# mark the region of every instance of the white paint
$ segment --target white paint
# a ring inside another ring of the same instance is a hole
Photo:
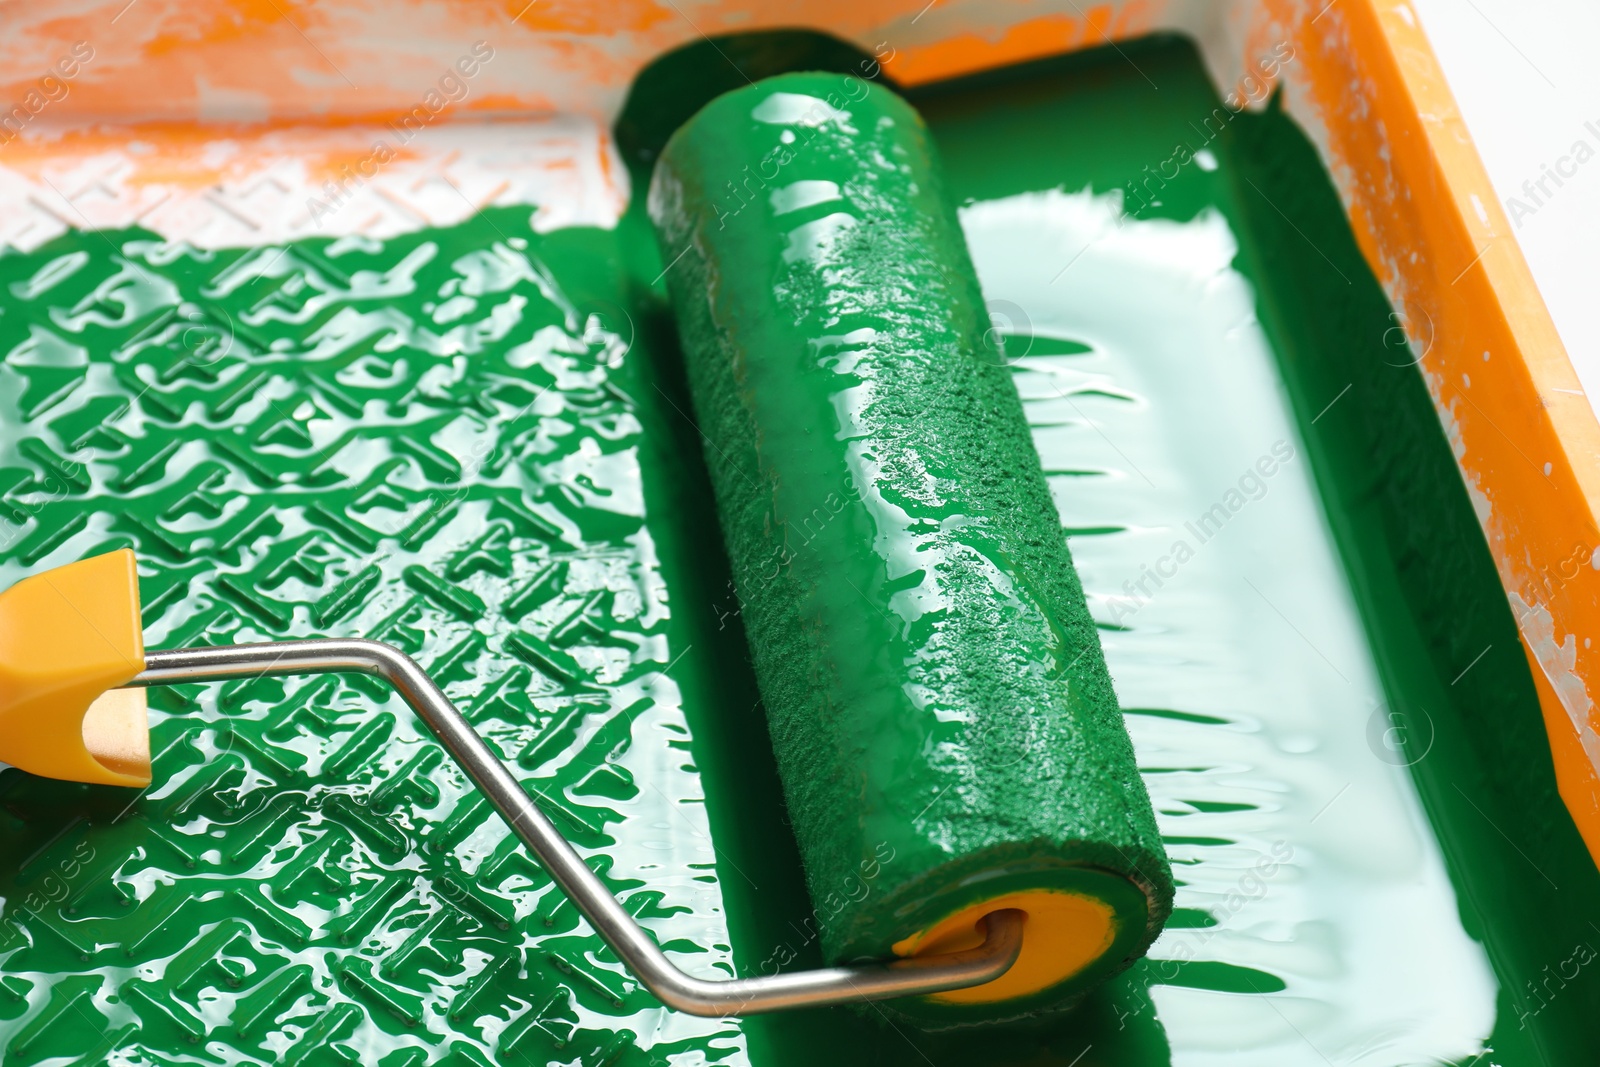
[[[1072,553],[1096,618],[1180,538],[1195,548],[1122,630],[1100,635],[1120,700],[1128,708],[1174,709],[1212,722],[1130,713],[1128,726],[1147,782],[1165,835],[1227,839],[1228,845],[1173,845],[1181,879],[1177,906],[1204,909],[1219,921],[1208,929],[1168,929],[1151,952],[1152,974],[1185,959],[1226,963],[1276,974],[1288,988],[1268,998],[1157,983],[1149,989],[1177,1067],[1228,1067],[1243,1063],[1293,1067],[1391,1067],[1398,1063],[1470,1062],[1494,1025],[1496,985],[1485,952],[1462,928],[1456,897],[1408,770],[1374,756],[1370,731],[1384,701],[1372,654],[1294,426],[1249,282],[1232,267],[1238,247],[1223,215],[1207,210],[1190,222],[1126,219],[1118,196],[1050,191],[972,205],[960,214],[986,298],[1019,307],[1026,336],[1088,344],[1089,353],[1052,356],[1041,340],[1013,366],[1041,455],[1050,478],[1066,526],[1119,531],[1072,537]],[[1188,527],[1281,441],[1296,451],[1220,529],[1200,544]],[[1292,859],[1242,908],[1228,904],[1251,864],[1281,842],[1293,849]],[[1239,807],[1213,815],[1198,801]]]
[[[487,206],[531,206],[537,232],[578,225],[613,227],[627,204],[626,172],[608,136],[591,120],[568,116],[521,122],[444,123],[421,130],[386,163],[373,146],[401,147],[390,127],[295,127],[238,133],[224,130],[191,149],[195,165],[221,174],[215,183],[171,181],[152,160],[152,149],[135,132],[89,141],[70,138],[50,146],[48,160],[0,151],[0,245],[29,251],[70,229],[121,228],[137,224],[163,237],[207,248],[258,246],[308,237],[362,235],[379,238],[462,222]],[[357,160],[338,188],[316,161],[329,158]]]
[[[768,197],[775,215],[783,215],[822,203],[841,200],[843,195],[837,183],[826,180],[800,180],[773,190]]]
[[[1574,634],[1567,634],[1559,644],[1556,639],[1553,616],[1545,606],[1527,603],[1518,593],[1510,592],[1508,596],[1524,639],[1571,721],[1587,756],[1594,766],[1600,767],[1600,734],[1596,733],[1592,722],[1593,702],[1588,694],[1582,678],[1576,673],[1576,640]]]
[[[798,125],[819,126],[826,122],[832,122],[846,132],[855,132],[849,125],[851,113],[832,106],[824,99],[804,94],[778,92],[768,95],[752,110],[751,117],[759,122],[778,125]]]

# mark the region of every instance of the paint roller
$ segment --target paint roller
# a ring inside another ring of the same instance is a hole
[[[126,549],[36,574],[0,594],[0,757],[33,774],[137,787],[151,781],[144,686],[345,671],[383,678],[405,699],[621,960],[667,1005],[700,1015],[742,1014],[891,998],[899,1011],[934,1027],[1007,1019],[1067,1005],[1146,950],[1171,908],[1172,881],[1093,629],[1015,393],[985,328],[982,298],[918,116],[889,91],[824,75],[786,75],[715,99],[672,137],[651,188],[651,211],[673,263],[667,274],[780,773],[831,965],[815,970],[714,981],[682,973],[609,891],[427,674],[398,648],[363,639],[316,639],[168,650],[144,648],[134,555]]]
[[[1010,908],[1026,915],[1020,957],[1002,977],[983,984],[895,1003],[896,1009],[934,1027],[1001,1020],[1066,1006],[1144,953],[1171,911],[1172,878],[1100,646],[1022,411],[921,118],[893,91],[837,74],[785,74],[714,98],[670,138],[648,194],[719,514],[789,812],[829,960],[937,954],[979,946],[985,916]],[[871,872],[870,893],[845,892]]]

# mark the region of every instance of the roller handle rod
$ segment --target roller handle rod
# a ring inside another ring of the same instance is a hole
[[[431,678],[405,653],[385,643],[359,639],[312,639],[145,652],[146,669],[127,684],[145,686],[317,673],[361,673],[384,678],[416,712],[593,927],[640,981],[662,1002],[675,1009],[699,1016],[720,1017],[937,993],[986,983],[1006,973],[1021,949],[1023,914],[1013,910],[996,911],[985,918],[985,941],[977,948],[948,954],[747,978],[709,980],[690,976],[678,968],[605,886]]]

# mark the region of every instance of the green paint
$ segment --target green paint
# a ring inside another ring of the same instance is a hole
[[[1600,1039],[1600,967],[1576,950],[1599,947],[1600,882],[1557,799],[1526,663],[1436,418],[1351,237],[1327,177],[1293,124],[1273,115],[1236,117],[1212,145],[1216,171],[1191,163],[1138,218],[1176,230],[1128,229],[1171,266],[1193,237],[1231,233],[1272,353],[1270,388],[1227,416],[1244,439],[1288,421],[1297,456],[1182,575],[1244,538],[1302,470],[1313,477],[1339,556],[1307,589],[1365,635],[1339,669],[1377,678],[1406,725],[1433,724],[1433,747],[1406,773],[1375,759],[1361,723],[1330,717],[1319,749],[1244,761],[1305,709],[1232,702],[1269,669],[1346,688],[1237,578],[1160,597],[1114,628],[1099,599],[1155,558],[1109,534],[1075,534],[1072,543],[1178,873],[1180,910],[1150,955],[1066,1015],[1030,1029],[929,1035],[840,1009],[719,1024],[662,1015],[511,846],[402,706],[365,681],[184,688],[155,698],[156,789],[141,797],[0,773],[0,1035],[6,1063],[101,1061],[112,1047],[151,1062],[607,1063],[1053,1065],[1246,1064],[1393,1067],[1430,1060],[1392,1052],[1426,1017],[1379,1034],[1326,1029],[1361,987],[1354,970],[1438,953],[1409,929],[1378,923],[1317,979],[1235,933],[1320,952],[1328,926],[1371,882],[1361,864],[1328,863],[1317,842],[1324,826],[1405,830],[1441,857],[1450,885],[1427,882],[1430,931],[1456,924],[1481,943],[1498,992],[1474,1023],[1495,1052],[1444,1057],[1460,1067],[1584,1064]],[[0,500],[24,525],[0,556],[0,580],[121,543],[139,548],[153,644],[326,632],[377,634],[419,655],[525,776],[568,812],[557,816],[688,967],[816,966],[816,924],[782,800],[683,381],[652,228],[639,203],[616,231],[530,232],[526,211],[496,210],[461,226],[382,242],[299,242],[283,266],[224,293],[211,279],[276,250],[195,254],[136,233],[71,235],[32,254],[0,256]],[[985,204],[1052,189],[1116,190],[1198,137],[1218,101],[1189,46],[1159,39],[918,93],[954,201]],[[1070,473],[1126,467],[1106,443],[1066,456],[1071,410],[1032,363],[1078,354],[1112,379],[1065,390],[1165,492],[1186,486],[1208,504],[1239,476],[1167,480],[1166,465],[1216,436],[1139,349],[1121,363],[1088,317],[1033,332],[1010,311],[1019,386],[1066,523],[1085,530],[1170,523],[1143,481]],[[1284,840],[1294,854],[1236,907],[1223,892],[1273,853],[1262,820],[1316,808],[1373,765],[1416,783],[1422,811],[1377,813],[1354,787]],[[1165,267],[1123,293],[1153,326],[1174,315],[1173,341],[1217,303],[1206,284],[1152,298]],[[493,260],[514,251],[542,264],[573,312]],[[468,621],[430,581],[406,578],[412,565],[475,596],[488,610]],[[453,323],[424,308],[472,278],[484,289]],[[425,245],[437,251],[394,292],[368,286]],[[1246,665],[1205,688],[1191,662],[1227,651]],[[234,317],[241,344],[197,362],[226,324],[195,311],[222,306]],[[1174,612],[1171,655],[1143,655],[1149,618]],[[1083,309],[1081,273],[1115,238],[1048,286]],[[1282,790],[1242,811],[1238,794],[1270,772]],[[1050,278],[1078,250],[1039,244]],[[21,348],[36,325],[64,343]],[[1126,418],[1108,395],[1138,385]],[[1310,635],[1294,599],[1276,603]],[[580,669],[585,689],[547,676]]]
[[[664,577],[690,536],[662,525],[686,479],[658,424],[650,361],[637,358],[620,234],[588,230],[533,234],[527,209],[491,211],[461,226],[386,240],[301,241],[288,247],[204,252],[135,232],[69,235],[33,253],[0,257],[7,302],[0,330],[0,488],[5,500],[0,580],[130,543],[140,554],[147,643],[159,648],[323,634],[371,636],[405,648],[441,683],[644,921],[658,924],[686,967],[733,967],[699,770],[678,751],[693,737],[722,735],[708,720],[714,658],[667,666],[702,639],[669,605]],[[329,677],[151,690],[154,786],[143,794],[1,774],[0,1058],[9,1063],[128,1060],[221,1063],[660,1063],[671,1057],[743,1059],[747,1042],[736,1022],[682,1018],[658,1030],[659,1004],[630,979],[403,704],[370,679]]]
[[[1600,1038],[1600,974],[1593,974],[1600,938],[1592,919],[1600,907],[1600,877],[1558,796],[1543,722],[1516,626],[1416,362],[1397,327],[1401,323],[1364,267],[1350,234],[1316,205],[1331,203],[1332,191],[1307,179],[1318,163],[1287,118],[1274,110],[1237,130],[1239,224],[1260,236],[1242,266],[1257,276],[1276,275],[1290,256],[1299,266],[1290,279],[1263,289],[1262,318],[1279,351],[1286,385],[1302,425],[1316,419],[1306,443],[1370,633],[1375,657],[1411,748],[1415,781],[1450,862],[1464,925],[1483,943],[1501,979],[1492,1061],[1505,1064],[1578,1062],[1590,1057]],[[1347,348],[1313,338],[1357,335],[1365,343]],[[1300,235],[1285,226],[1279,209],[1300,223]],[[1350,392],[1318,419],[1319,414],[1347,385]],[[1309,241],[1333,261],[1303,252]],[[1543,475],[1530,463],[1526,477]],[[1272,190],[1271,204],[1256,190]]]
[[[976,902],[1023,890],[1075,891],[1111,905],[1118,935],[1102,958],[1075,977],[1024,1001],[978,1006],[896,1004],[931,1021],[972,1022],[1062,1006],[1145,951],[1170,909],[1171,880],[1094,630],[1002,354],[986,338],[987,313],[919,118],[898,96],[862,81],[820,74],[779,76],[715,99],[671,139],[650,193],[713,483],[796,837],[831,960],[888,956],[895,943]]]

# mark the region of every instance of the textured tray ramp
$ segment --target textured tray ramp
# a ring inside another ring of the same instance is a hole
[[[3,285],[0,477],[7,509],[4,579],[123,543],[140,551],[148,641],[168,647],[313,634],[367,635],[403,646],[447,687],[580,847],[596,851],[633,912],[646,921],[669,915],[687,966],[727,960],[720,896],[709,860],[698,776],[688,760],[662,758],[688,730],[663,668],[677,651],[644,512],[633,379],[624,364],[632,328],[605,284],[611,234],[572,232],[537,245],[524,208],[419,236],[204,253],[129,233],[69,235],[31,254],[0,257]],[[742,1044],[733,1025],[713,1021],[630,1022],[660,1007],[629,978],[399,701],[365,678],[326,678],[151,690],[155,784],[143,795],[4,775],[0,1024],[5,1063],[98,1061],[113,1048],[199,1055],[206,1061],[456,1063],[607,1062],[638,1044],[654,1056]]]

